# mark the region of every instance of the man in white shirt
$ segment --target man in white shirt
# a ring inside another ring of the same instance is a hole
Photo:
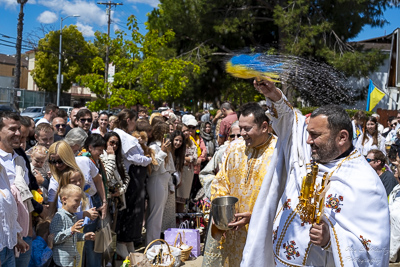
[[[11,186],[15,185],[21,196],[21,198],[29,213],[34,210],[31,201],[32,196],[28,187],[29,183],[28,171],[24,159],[14,151],[14,147],[19,147],[21,140],[21,128],[20,117],[17,113],[7,112],[0,113],[0,164],[5,167],[8,178]],[[23,240],[29,244],[28,249],[22,252],[19,258],[16,259],[16,266],[28,267],[31,254],[31,250],[30,247],[32,243],[32,235],[31,218],[27,224],[20,224],[23,229]]]
[[[43,118],[36,122],[35,126],[37,127],[39,124],[44,123],[50,124],[52,121],[57,115],[58,109],[60,108],[54,104],[50,103],[46,105],[45,110],[45,114]]]

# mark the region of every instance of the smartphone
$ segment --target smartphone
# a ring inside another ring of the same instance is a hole
[[[164,134],[164,138],[167,139],[171,138],[170,137],[170,134]]]

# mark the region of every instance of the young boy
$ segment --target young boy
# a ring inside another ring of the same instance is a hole
[[[84,193],[80,187],[72,184],[68,184],[61,189],[59,194],[62,204],[62,208],[58,209],[50,225],[50,234],[54,234],[53,259],[56,266],[69,266],[73,267],[78,265],[80,258],[76,248],[77,241],[90,240],[95,240],[95,235],[92,231],[85,234],[81,233],[79,229],[83,228],[83,219],[78,221],[74,213],[76,213]]]

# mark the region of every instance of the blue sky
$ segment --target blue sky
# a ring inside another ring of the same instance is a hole
[[[60,17],[75,15],[81,15],[77,18],[72,17],[64,20],[63,25],[76,24],[87,40],[93,40],[93,35],[96,30],[107,32],[107,28],[106,5],[97,5],[97,2],[108,2],[108,0],[28,0],[24,10],[25,15],[24,20],[24,41],[35,32],[45,36],[37,30],[42,24],[51,29],[58,30],[60,26]],[[158,0],[113,0],[124,5],[112,8],[112,22],[111,32],[117,29],[126,30],[126,21],[129,15],[134,14],[137,18],[141,31],[145,33],[145,28],[144,24],[147,20],[146,14],[158,6]],[[19,6],[16,0],[0,0],[0,53],[5,54],[15,54],[15,38],[17,35],[17,22],[19,10]],[[389,34],[398,27],[400,27],[400,9],[388,9],[385,13],[384,17],[390,23],[381,28],[377,28],[365,27],[361,33],[354,39],[355,41],[373,38]],[[29,50],[25,49],[23,52]]]

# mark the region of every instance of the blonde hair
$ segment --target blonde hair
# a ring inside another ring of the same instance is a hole
[[[81,185],[80,187],[82,192],[84,192],[85,181],[83,173],[79,170],[75,170],[71,169],[62,172],[59,182],[59,184],[57,192],[57,196],[58,196],[62,197],[61,192],[62,188],[70,184],[70,177],[74,175],[75,173],[79,173],[81,177]],[[86,194],[83,194],[82,199],[82,206],[84,206],[85,207],[87,203],[87,199],[85,195]]]
[[[152,113],[149,120],[150,125],[152,125],[152,120],[153,122],[154,117],[162,117],[161,113]]]
[[[68,184],[70,184],[70,177],[77,173],[79,173],[81,177],[81,186],[80,186],[82,190],[84,189],[85,181],[83,173],[79,170],[75,170],[71,169],[70,170],[64,171],[61,175],[59,182],[58,192],[56,193],[60,193],[60,188]]]
[[[85,196],[84,192],[83,191],[80,187],[77,186],[72,184],[68,184],[68,185],[63,186],[60,191],[59,195],[61,198],[64,197],[70,197],[73,193],[77,193],[81,195],[81,198],[84,198]]]
[[[118,117],[114,115],[113,115],[109,117],[109,122],[114,121],[118,119]]]
[[[39,145],[35,145],[37,146],[34,146],[32,150],[31,157],[36,157],[34,158],[38,157],[45,158],[48,156],[48,150],[45,146]]]
[[[59,141],[52,144],[49,149],[48,152],[49,157],[53,155],[58,155],[63,162],[67,167],[67,169],[63,171],[58,171],[56,167],[54,165],[50,165],[50,170],[52,175],[57,182],[60,182],[61,176],[64,172],[72,169],[73,170],[78,171],[82,173],[79,167],[76,162],[74,153],[73,152],[70,146],[64,141]]]

